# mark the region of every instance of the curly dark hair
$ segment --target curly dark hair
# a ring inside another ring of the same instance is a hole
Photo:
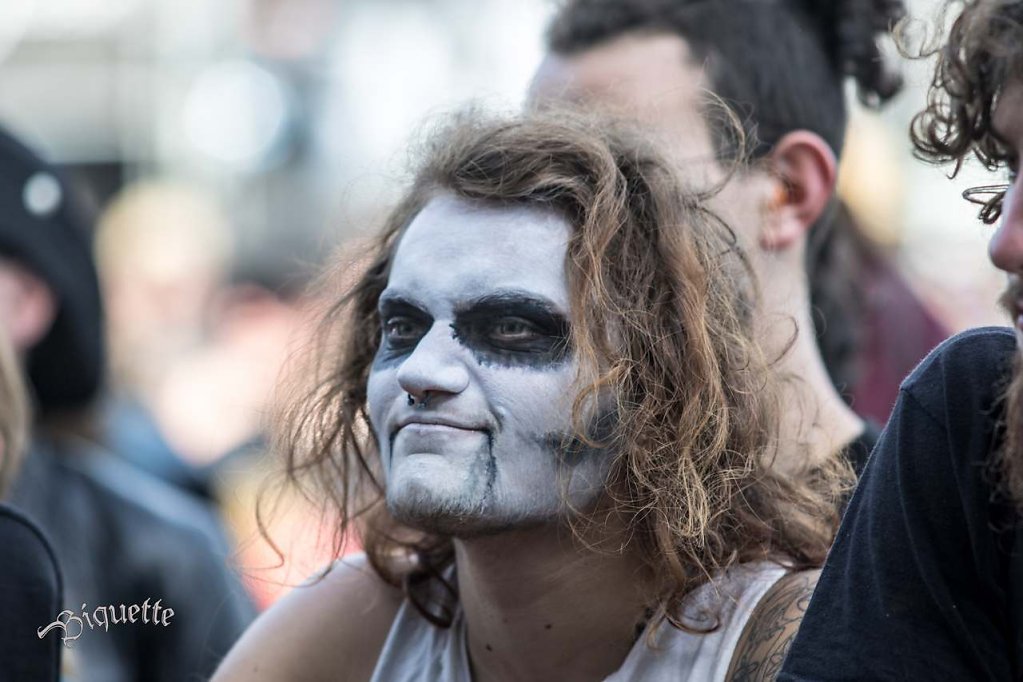
[[[946,3],[943,17],[952,9],[961,5],[962,11],[953,23],[947,41],[935,48],[922,50],[922,56],[937,56],[937,64],[929,89],[926,108],[915,116],[910,127],[915,155],[922,160],[936,164],[955,163],[950,176],[955,177],[971,153],[989,170],[996,170],[1008,164],[1015,157],[992,128],[992,114],[1003,86],[1010,78],[1023,76],[1023,3],[1018,0],[959,0]],[[981,198],[985,192],[973,192],[971,201],[981,204],[980,218],[987,224],[994,224],[1000,215],[1005,191],[996,186],[979,190],[990,190],[988,199]]]
[[[367,383],[381,339],[378,299],[386,287],[395,250],[408,225],[432,198],[443,194],[474,202],[542,207],[566,217],[572,229],[565,264],[573,318],[570,344],[580,363],[573,419],[580,439],[593,440],[581,425],[584,407],[599,395],[613,397],[618,420],[604,444],[614,453],[605,505],[599,514],[574,514],[573,529],[588,543],[600,534],[609,512],[626,521],[628,542],[620,551],[634,552],[652,569],[660,618],[671,618],[684,596],[718,570],[735,563],[771,558],[797,568],[819,565],[825,557],[837,519],[836,504],[844,479],[840,459],[813,472],[779,473],[772,467],[780,411],[775,376],[752,336],[754,287],[750,267],[732,232],[705,209],[704,197],[683,188],[671,167],[643,137],[606,122],[595,123],[566,112],[547,112],[496,120],[461,116],[428,143],[411,186],[372,245],[369,265],[355,283],[325,314],[319,344],[310,358],[314,383],[286,399],[276,446],[285,456],[290,478],[338,517],[336,550],[357,529],[372,566],[386,582],[403,588],[413,604],[438,625],[450,624],[450,611],[436,595],[455,592],[441,577],[453,560],[452,538],[403,526],[387,510],[378,453],[367,410]]]

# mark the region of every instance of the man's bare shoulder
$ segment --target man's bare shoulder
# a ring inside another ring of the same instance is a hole
[[[363,556],[341,560],[320,580],[312,580],[294,590],[255,621],[227,656],[214,677],[212,682],[263,681],[314,682],[359,682],[369,679],[402,599],[401,592],[382,581]]]
[[[794,573],[781,578],[762,598],[751,615],[738,641],[726,679],[730,682],[769,682],[775,680],[790,646],[797,633],[820,574],[819,569]]]

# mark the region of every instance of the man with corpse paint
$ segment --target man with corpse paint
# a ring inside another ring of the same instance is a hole
[[[337,563],[322,579],[294,591],[255,624],[224,663],[216,680],[527,680],[771,680],[798,620],[833,532],[844,463],[781,475],[771,467],[774,457],[796,457],[778,438],[778,380],[752,337],[754,290],[751,270],[731,230],[708,211],[703,196],[686,189],[650,143],[615,124],[587,122],[563,111],[494,121],[459,117],[426,148],[413,183],[375,243],[369,268],[325,318],[316,387],[291,399],[279,444],[293,477],[312,477],[338,514],[339,539],[359,530],[366,557]]]
[[[901,0],[567,0],[558,11],[548,31],[549,52],[535,76],[529,93],[532,105],[571,102],[639,120],[650,133],[659,137],[690,182],[703,187],[725,181],[736,143],[722,105],[732,108],[744,123],[755,163],[732,176],[710,205],[733,226],[749,252],[764,292],[757,311],[757,339],[781,372],[793,378],[785,386],[790,418],[783,423],[782,439],[804,442],[809,461],[825,461],[842,449],[857,474],[862,468],[880,430],[851,410],[835,385],[848,389],[857,370],[852,365],[862,323],[853,309],[863,301],[855,279],[863,274],[844,271],[849,225],[839,222],[833,194],[846,125],[845,80],[854,79],[862,101],[876,106],[896,94],[902,81],[886,67],[878,42],[904,10]],[[903,319],[902,336],[924,339],[913,320]],[[814,337],[815,320],[823,325],[819,343]],[[941,334],[924,344],[928,350],[945,336]],[[906,371],[926,352],[920,349]],[[792,463],[779,459],[783,469]]]
[[[983,205],[981,219],[997,226],[990,239],[989,258],[1008,275],[1008,287],[1001,301],[1016,327],[975,329],[956,336],[935,350],[904,382],[896,407],[855,493],[781,678],[785,680],[1018,680],[1023,672],[1023,516],[1023,379],[1020,344],[1023,333],[1023,193],[1018,173],[1023,146],[1023,0],[974,0],[946,5],[959,12],[946,42],[936,50],[938,60],[926,107],[914,120],[912,135],[918,156],[932,163],[954,162],[953,176],[972,155],[994,173],[997,184],[968,191],[966,197]]]

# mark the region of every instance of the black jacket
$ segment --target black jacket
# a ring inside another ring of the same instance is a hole
[[[13,490],[12,502],[40,525],[53,544],[65,578],[65,606],[84,622],[82,635],[71,644],[76,679],[91,682],[118,682],[131,680],[180,682],[207,678],[256,613],[229,563],[227,545],[209,510],[186,495],[87,444],[60,445],[36,439]],[[163,608],[174,610],[166,625],[140,622],[111,624],[121,620],[120,605],[142,607],[148,598],[150,607],[159,599]],[[108,630],[95,621],[96,608],[115,606],[114,618],[107,614]]]

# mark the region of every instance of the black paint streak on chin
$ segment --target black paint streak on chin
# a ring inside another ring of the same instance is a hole
[[[593,420],[587,429],[588,439],[601,446],[589,445],[577,434],[569,432],[551,432],[541,435],[538,439],[541,446],[554,453],[560,461],[569,466],[575,467],[584,462],[597,457],[606,457],[612,450],[612,439],[618,423],[617,411],[608,410]]]
[[[487,430],[487,446],[488,450],[487,455],[486,486],[486,497],[488,501],[492,501],[493,497],[495,481],[496,481],[496,460],[494,455],[493,442],[493,433]]]
[[[389,444],[387,456],[387,466],[389,472],[392,468],[393,462],[394,445],[398,434],[398,430],[393,430],[388,437],[388,442]]]
[[[510,291],[484,296],[456,310],[455,320],[452,326],[454,338],[471,351],[480,365],[494,365],[504,367],[518,367],[541,370],[557,367],[571,356],[570,337],[570,326],[567,318],[557,310],[553,304],[545,299],[526,293]],[[530,331],[519,339],[502,338],[498,326],[509,323],[523,325]]]

